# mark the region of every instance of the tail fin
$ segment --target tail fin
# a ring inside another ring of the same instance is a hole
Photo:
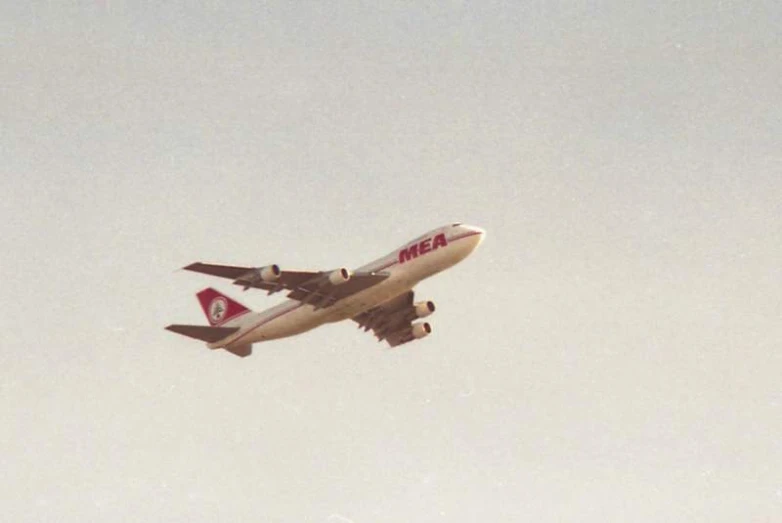
[[[196,294],[204,312],[211,326],[220,326],[233,319],[250,311],[249,309],[218,291],[212,288],[207,288]]]

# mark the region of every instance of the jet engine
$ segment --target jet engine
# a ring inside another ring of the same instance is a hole
[[[414,308],[415,312],[417,318],[424,318],[432,314],[435,310],[435,304],[431,301],[422,301],[414,304]]]
[[[344,267],[339,269],[338,269],[331,272],[328,277],[329,282],[333,285],[340,285],[346,282],[350,279],[351,275],[350,271]]]
[[[236,280],[235,282],[244,286],[245,291],[257,283],[263,282],[268,283],[272,283],[278,280],[281,274],[281,271],[278,265],[274,264],[272,265],[266,266],[253,269]]]
[[[257,274],[261,281],[269,283],[274,282],[280,278],[281,271],[278,265],[274,264],[262,267],[257,270]]]
[[[422,322],[420,323],[416,323],[412,325],[412,335],[414,339],[420,339],[425,337],[429,335],[432,331],[431,325],[427,322]]]

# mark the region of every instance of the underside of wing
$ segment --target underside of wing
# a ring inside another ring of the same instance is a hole
[[[199,262],[195,262],[183,268],[185,270],[201,273],[224,278],[235,279],[239,278],[243,275],[253,270],[253,268],[249,267],[232,266],[226,265],[210,264]]]
[[[423,318],[434,312],[435,306],[431,301],[414,303],[414,291],[409,291],[363,313],[353,318],[364,331],[372,330],[379,341],[385,341],[393,347],[424,337],[431,333],[431,326],[427,322],[413,323],[415,319]]]
[[[261,267],[253,267],[211,264],[200,262],[195,262],[183,268],[185,270],[230,279],[237,285],[243,286],[246,290],[251,287],[261,289],[271,293],[291,288],[320,274],[316,272],[306,271],[281,271],[278,266],[272,265]]]
[[[376,285],[388,277],[388,273],[369,273],[365,272],[349,273],[345,268],[332,271],[295,271],[281,270],[275,265],[255,268],[251,267],[221,265],[196,262],[183,268],[187,270],[224,278],[232,279],[234,284],[241,286],[245,289],[254,288],[265,290],[270,294],[285,290],[289,292],[286,297],[313,305],[317,308],[327,307],[346,297]]]
[[[275,280],[269,281],[263,279],[261,273],[263,269],[255,268],[249,268],[245,273],[234,279],[234,284],[241,286],[246,290],[250,288],[255,288],[267,291],[270,294],[284,290],[289,290],[295,288],[300,285],[321,275],[323,273],[310,271],[280,271],[279,275]]]
[[[354,273],[345,281],[335,283],[329,276],[333,272],[323,272],[316,277],[302,283],[291,290],[287,297],[296,300],[313,305],[317,308],[322,308],[330,306],[340,300],[369,288],[388,278],[388,274],[382,273]]]

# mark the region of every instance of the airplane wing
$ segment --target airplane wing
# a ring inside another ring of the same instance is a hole
[[[323,273],[307,271],[280,271],[278,278],[275,282],[267,282],[259,277],[259,268],[238,266],[211,264],[195,262],[182,269],[234,280],[235,284],[244,286],[247,288],[251,287],[266,290],[269,294],[286,289],[290,290]]]
[[[265,281],[261,276],[264,268],[245,267],[210,264],[196,262],[183,268],[187,270],[232,279],[234,284],[243,286],[246,291],[249,287],[265,290],[269,294],[285,290],[289,291],[286,297],[311,304],[318,308],[328,307],[341,299],[373,286],[387,278],[389,274],[385,273],[357,272],[350,275],[348,279],[334,283],[330,277],[335,271],[280,271],[277,267],[274,281]]]
[[[414,291],[409,291],[382,304],[360,314],[352,319],[365,331],[372,330],[379,342],[384,340],[392,347],[406,343],[429,333],[429,328],[427,323],[425,334],[422,332],[416,337],[412,321],[419,318],[414,302]],[[429,313],[435,309],[430,301]]]

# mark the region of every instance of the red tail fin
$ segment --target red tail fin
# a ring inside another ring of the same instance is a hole
[[[250,311],[249,309],[212,288],[207,288],[196,294],[204,312],[211,326],[220,326],[233,319]]]

